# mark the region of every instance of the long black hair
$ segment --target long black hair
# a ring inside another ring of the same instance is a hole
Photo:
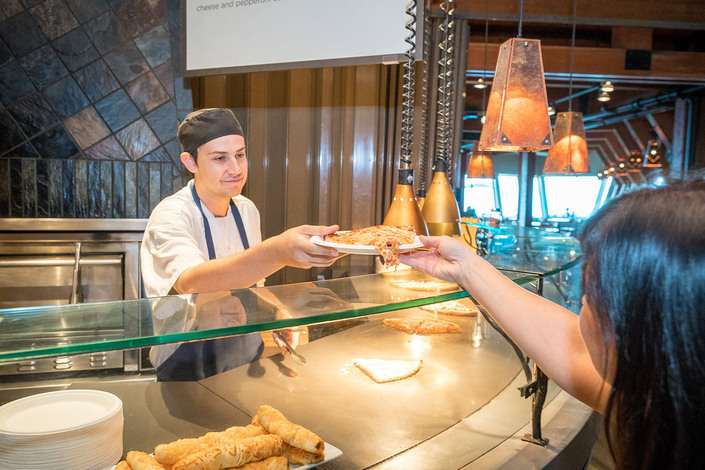
[[[637,190],[612,201],[585,223],[578,235],[583,253],[582,286],[587,303],[599,318],[606,344],[612,339],[616,342],[617,362],[613,386],[606,413],[605,428],[618,469],[680,469],[705,468],[705,453],[702,449],[702,428],[705,421],[705,179],[671,183],[662,187]]]

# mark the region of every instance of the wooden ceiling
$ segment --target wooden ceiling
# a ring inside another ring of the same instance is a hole
[[[705,7],[702,0],[624,0],[618,2],[611,0],[557,0],[550,2],[533,0],[457,0],[454,12],[456,19],[468,22],[470,30],[466,72],[466,112],[481,114],[489,90],[483,91],[472,87],[477,78],[484,77],[491,83],[500,45],[509,38],[517,37],[521,18],[522,37],[541,40],[548,101],[558,112],[571,110],[583,112],[591,148],[612,158],[612,154],[638,148],[655,135],[669,140],[674,136],[674,106],[676,97],[700,97],[705,89]],[[599,83],[609,79],[615,87],[608,102],[597,101]],[[465,130],[471,137],[481,129],[479,119],[466,119]],[[439,0],[431,1],[431,15],[442,15]]]

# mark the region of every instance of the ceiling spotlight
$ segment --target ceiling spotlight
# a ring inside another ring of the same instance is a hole
[[[610,82],[612,81],[605,81],[601,83],[600,87],[600,91],[605,92],[613,92],[614,90],[614,85]]]
[[[610,81],[604,81],[606,82],[602,82],[601,85],[600,90],[603,92],[610,92],[614,91],[614,87]]]
[[[603,91],[598,95],[597,100],[601,102],[605,102],[610,101],[611,98],[608,92]]]
[[[475,82],[473,86],[476,88],[481,89],[486,88],[487,85],[486,84],[483,78],[478,78],[476,82]]]
[[[552,116],[556,114],[556,112],[555,108],[551,105],[549,105],[547,109],[549,117],[550,116]]]

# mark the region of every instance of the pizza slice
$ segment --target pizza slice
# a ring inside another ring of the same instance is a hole
[[[446,301],[443,302],[426,305],[419,307],[421,309],[430,312],[448,315],[459,316],[475,316],[479,311],[477,306],[473,304],[469,306],[458,301]]]
[[[380,238],[375,241],[374,246],[380,254],[386,268],[394,267],[399,265],[400,242],[399,239],[393,237],[389,237],[385,239]]]
[[[455,333],[461,331],[460,327],[455,323],[449,321],[434,319],[417,319],[395,318],[387,318],[383,320],[383,324],[396,328],[409,334],[427,335],[441,333]]]
[[[423,360],[393,360],[371,359],[354,359],[353,364],[369,377],[377,383],[384,383],[396,381],[408,378],[416,374],[421,368]]]
[[[351,245],[355,245],[374,246],[382,257],[386,268],[397,266],[399,263],[398,258],[401,246],[413,243],[416,234],[414,226],[394,226],[378,225],[353,230],[345,232],[338,232],[324,236],[324,240],[336,243]]]

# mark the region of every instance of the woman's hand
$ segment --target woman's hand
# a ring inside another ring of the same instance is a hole
[[[399,259],[401,263],[420,269],[433,277],[463,285],[470,257],[474,255],[467,245],[460,241],[446,236],[439,237],[421,235],[419,240],[430,250],[423,250],[410,253],[401,253]]]

